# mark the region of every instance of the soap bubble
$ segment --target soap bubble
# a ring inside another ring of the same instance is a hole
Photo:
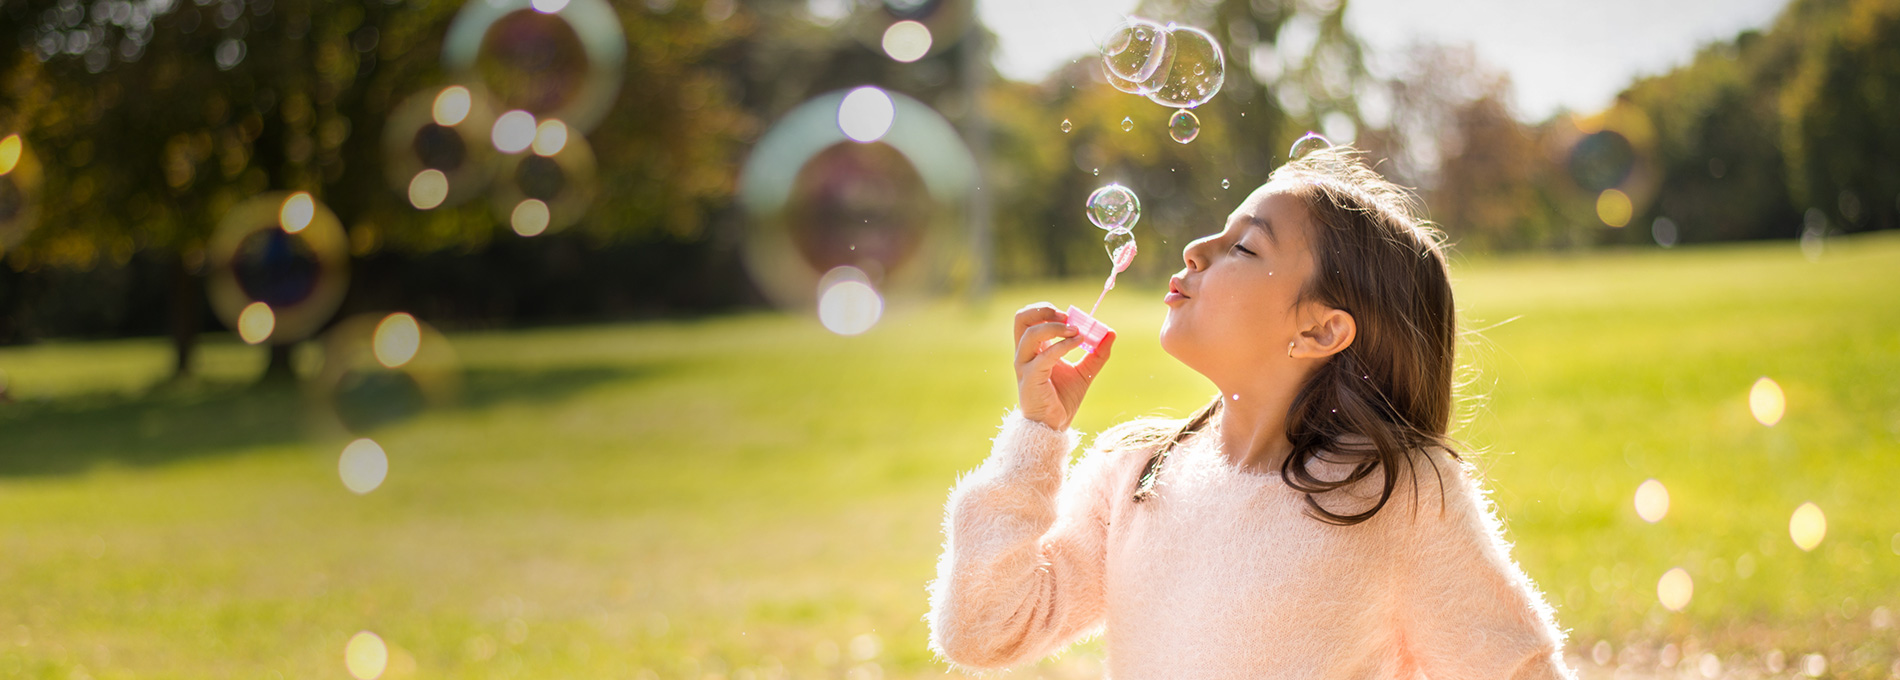
[[[22,137],[16,133],[0,138],[0,253],[20,242],[38,223],[40,189],[43,179],[40,165]]]
[[[1186,144],[1192,141],[1197,137],[1201,127],[1200,122],[1194,114],[1186,109],[1176,111],[1170,119],[1169,128],[1171,138],[1180,143]]]
[[[1119,184],[1109,184],[1094,191],[1088,198],[1086,205],[1086,212],[1089,220],[1098,227],[1110,231],[1132,229],[1139,219],[1141,210],[1138,198],[1132,191]]]
[[[387,314],[361,314],[344,319],[324,333],[322,366],[307,388],[320,426],[355,436],[368,436],[380,427],[407,420],[430,408],[451,403],[460,389],[460,372],[455,354],[445,336],[410,314],[400,312]]]
[[[1333,144],[1319,133],[1309,132],[1290,145],[1287,159],[1292,160],[1300,158],[1314,151],[1330,148]]]
[[[597,192],[596,160],[586,139],[578,135],[569,135],[567,127],[557,120],[544,120],[535,129],[535,136],[528,146],[534,151],[506,157],[490,193],[494,214],[506,216],[510,227],[521,236],[532,236],[571,225],[583,217]]]
[[[544,0],[538,8],[531,0],[488,0],[464,4],[450,25],[443,43],[443,65],[463,82],[483,84],[496,100],[497,108],[524,110],[539,118],[557,118],[583,131],[594,129],[612,107],[620,86],[628,46],[618,16],[606,0],[574,0],[556,5]]]
[[[1231,186],[1230,180],[1224,178],[1221,182],[1221,187],[1224,189],[1229,189]]]
[[[494,121],[488,97],[479,86],[453,85],[425,90],[408,97],[395,107],[384,126],[383,141],[384,173],[391,188],[407,198],[412,206],[420,210],[456,205],[480,194],[492,177],[495,153],[489,139]]]
[[[1121,127],[1125,132],[1133,130],[1133,122],[1131,118],[1125,117],[1121,123]]]
[[[1117,273],[1126,270],[1131,263],[1137,252],[1136,241],[1131,231],[1127,229],[1115,229],[1108,232],[1104,239],[1104,246],[1108,253],[1114,266],[1113,271]]]
[[[1222,50],[1211,35],[1198,28],[1170,24],[1168,28],[1168,70],[1160,86],[1147,95],[1150,100],[1165,106],[1184,109],[1198,106],[1214,97],[1223,86],[1225,69]]]
[[[1073,126],[1070,120],[1064,119],[1060,125],[1060,129],[1065,133],[1072,132]]]
[[[1167,65],[1168,45],[1168,30],[1155,22],[1131,17],[1111,31],[1101,46],[1104,62],[1111,73],[1127,81],[1144,81],[1154,76],[1157,71]]]
[[[251,197],[228,210],[207,245],[208,260],[207,291],[213,310],[227,326],[259,340],[285,345],[308,337],[331,318],[348,290],[348,238],[333,212],[306,192],[273,192]],[[264,314],[269,314],[269,324],[263,323]],[[254,303],[267,305],[261,311]]]

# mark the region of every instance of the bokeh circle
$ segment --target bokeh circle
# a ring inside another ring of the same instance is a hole
[[[443,65],[461,81],[484,84],[499,109],[524,109],[539,118],[557,118],[584,132],[593,130],[611,109],[621,85],[628,47],[618,15],[605,0],[570,0],[560,3],[525,0],[475,0],[464,5],[449,26],[443,49]]]
[[[339,220],[325,205],[307,192],[268,192],[245,200],[228,210],[207,245],[207,291],[213,311],[229,328],[242,331],[256,327],[261,302],[271,322],[260,338],[245,332],[246,341],[289,344],[309,337],[331,319],[347,292],[349,275],[348,240]]]

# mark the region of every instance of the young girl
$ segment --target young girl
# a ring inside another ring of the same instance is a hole
[[[1080,436],[1068,428],[1088,386],[1110,358],[1113,335],[1075,365],[1060,358],[1080,344],[1060,311],[1044,302],[1022,308],[1015,320],[1019,407],[1006,416],[987,461],[959,481],[947,501],[945,546],[931,590],[931,648],[966,669],[998,669],[1033,662],[1104,628],[1109,678],[1575,679],[1561,656],[1564,637],[1542,595],[1517,566],[1474,468],[1449,448],[1456,335],[1453,297],[1439,235],[1415,216],[1409,196],[1365,166],[1352,150],[1336,146],[1287,163],[1233,212],[1222,231],[1186,245],[1184,270],[1172,278],[1161,339],[1164,350],[1216,384],[1220,394],[1185,421],[1137,420],[1106,430],[1073,466],[1063,467]]]

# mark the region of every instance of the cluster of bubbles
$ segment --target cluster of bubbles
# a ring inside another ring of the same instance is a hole
[[[770,299],[784,307],[814,309],[824,328],[843,336],[867,332],[883,316],[890,293],[942,286],[949,279],[964,239],[946,213],[975,190],[975,162],[950,123],[921,102],[870,85],[822,95],[790,111],[760,138],[740,175],[740,201],[751,217],[742,251],[747,268]]]
[[[1171,23],[1165,26],[1146,19],[1130,17],[1110,31],[1101,44],[1105,79],[1117,90],[1146,97],[1153,102],[1178,110],[1170,119],[1169,129],[1171,138],[1183,144],[1191,142],[1199,133],[1200,121],[1190,110],[1213,98],[1223,85],[1225,72],[1223,51],[1212,35],[1201,29]],[[1123,120],[1124,132],[1132,128],[1131,121]]]
[[[412,95],[396,107],[384,129],[385,165],[391,186],[420,211],[454,206],[486,192],[496,215],[520,236],[530,237],[573,224],[583,216],[597,192],[596,160],[583,134],[603,119],[618,91],[627,46],[612,8],[602,0],[496,0],[464,5],[452,23],[444,44],[443,63],[456,76],[453,84]]]

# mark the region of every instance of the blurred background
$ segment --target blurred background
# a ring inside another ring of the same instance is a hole
[[[1087,306],[1112,268],[1084,205],[1105,184],[1128,186],[1141,205],[1123,219],[1142,251],[1096,314],[1122,338],[1075,425],[1089,434],[1138,415],[1186,415],[1212,387],[1159,350],[1160,297],[1187,241],[1207,234],[1311,132],[1358,147],[1449,235],[1463,329],[1460,436],[1493,490],[1519,561],[1556,608],[1570,661],[1587,677],[1900,677],[1900,177],[1900,1],[1159,0],[0,0],[0,676],[43,678],[943,678],[923,624],[947,491],[988,454],[988,439],[1014,400],[1009,316],[1030,301]],[[1100,678],[1102,647],[1091,640],[1011,677]],[[1130,14],[1173,41],[1118,75]]]

